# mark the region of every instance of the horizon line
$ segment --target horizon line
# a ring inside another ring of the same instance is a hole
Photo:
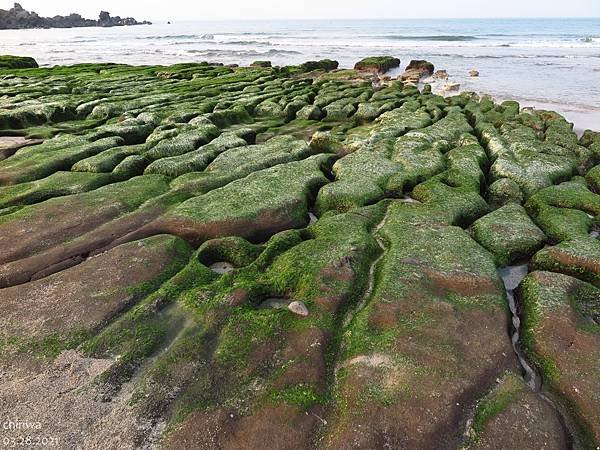
[[[465,17],[446,17],[441,16],[437,17],[403,17],[385,18],[381,17],[361,18],[345,18],[341,17],[323,18],[266,18],[262,19],[258,18],[234,18],[230,19],[220,18],[209,19],[205,18],[201,19],[178,19],[150,18],[149,20],[161,22],[173,21],[184,22],[200,21],[203,22],[214,22],[237,21],[241,22],[258,21],[270,21],[274,20],[283,21],[321,21],[334,20],[357,21],[380,20],[384,21],[405,20],[491,20],[504,19],[527,20],[553,19],[566,20],[577,19],[582,20],[600,20],[600,16],[595,17],[585,16],[505,16]]]

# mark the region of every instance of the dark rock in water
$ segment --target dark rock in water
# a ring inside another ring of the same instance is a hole
[[[439,70],[434,73],[434,78],[442,80],[447,80],[449,77],[448,72],[445,70]]]
[[[434,69],[434,65],[428,61],[422,60],[412,60],[406,68],[404,73],[401,76],[401,80],[416,84],[423,78],[429,76],[433,75]]]
[[[422,71],[428,75],[432,75],[434,71],[434,65],[431,63],[425,60],[411,60],[411,61],[405,70],[410,70],[417,69]]]
[[[324,59],[319,61],[308,61],[304,63],[299,66],[302,72],[309,72],[317,70],[330,71],[337,69],[340,64],[336,61],[328,59]]]
[[[272,67],[272,63],[269,61],[255,61],[249,66],[254,67],[268,68]]]
[[[4,68],[9,69],[32,68],[37,68],[38,65],[35,59],[31,57],[27,57],[7,55],[0,55],[0,69]]]
[[[37,13],[25,10],[19,3],[15,3],[12,9],[6,10],[0,9],[0,29],[52,28],[92,27],[97,26],[106,27],[150,24],[152,23],[147,21],[139,22],[131,17],[122,18],[119,16],[111,17],[109,13],[105,11],[101,11],[98,20],[86,19],[79,14],[73,13],[67,16],[41,17]]]
[[[460,84],[458,83],[448,83],[441,87],[444,92],[458,92],[460,89]]]
[[[386,56],[380,56],[376,57],[369,57],[362,60],[356,63],[354,69],[359,70],[375,71],[380,73],[384,73],[388,71],[393,68],[396,68],[400,66],[400,59],[394,57]]]

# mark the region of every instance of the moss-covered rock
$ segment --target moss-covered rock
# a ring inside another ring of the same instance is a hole
[[[336,61],[328,59],[324,59],[317,61],[309,61],[301,64],[299,67],[302,72],[311,72],[317,70],[322,70],[327,72],[338,69],[339,63]]]
[[[37,68],[38,64],[33,57],[28,57],[18,56],[4,55],[0,55],[0,69],[20,69]]]
[[[470,427],[467,431],[468,439],[468,448],[480,450],[493,448],[497,446],[508,448],[514,446],[521,448],[532,448],[542,442],[549,447],[560,448],[567,446],[568,439],[564,432],[559,413],[555,411],[551,405],[540,397],[528,387],[520,376],[511,371],[507,371],[502,378],[497,379],[497,384],[483,397],[477,403]]]
[[[577,277],[600,287],[600,241],[589,237],[585,237],[571,240],[564,241],[554,246],[540,250],[534,257],[531,264],[534,269],[539,270],[553,271]]]
[[[115,181],[115,178],[109,174],[99,174],[58,171],[47,177],[35,181],[23,183],[11,186],[0,187],[0,209],[12,206],[38,203],[51,198],[86,192],[100,187]]]
[[[494,255],[497,265],[501,267],[506,266],[518,261],[526,260],[542,247],[546,236],[531,220],[523,207],[517,204],[510,203],[477,220],[472,227],[473,238]]]
[[[523,305],[523,341],[527,354],[536,364],[543,375],[546,389],[555,396],[571,417],[575,418],[575,432],[576,442],[584,447],[593,448],[600,440],[600,429],[596,418],[600,413],[600,400],[594,395],[586,394],[595,391],[600,384],[600,353],[600,331],[598,327],[600,316],[600,290],[591,285],[570,276],[554,273],[536,271],[527,276],[519,286],[519,296]]]
[[[492,183],[489,187],[489,201],[492,207],[500,207],[510,202],[520,204],[523,202],[524,198],[518,184],[507,178],[501,178]]]
[[[377,56],[365,58],[355,64],[354,69],[357,70],[363,70],[374,71],[382,73],[388,72],[391,69],[396,68],[400,66],[400,59],[394,57],[388,56]]]
[[[318,155],[299,162],[292,162],[253,173],[246,178],[234,181],[221,188],[215,189],[204,195],[192,198],[182,203],[165,215],[140,230],[140,235],[163,233],[171,233],[196,243],[212,238],[233,235],[259,241],[283,229],[302,227],[308,223],[309,199],[327,180],[320,169],[331,157]]]
[[[468,93],[445,98],[417,85],[434,67],[420,60],[410,64],[402,82],[375,74],[400,63],[392,57],[368,59],[361,70],[338,70],[336,61],[323,60],[290,67],[239,67],[202,63],[134,67],[120,64],[86,64],[64,67],[0,70],[0,300],[0,371],[4,385],[0,415],[66,425],[51,430],[67,446],[150,448],[159,441],[166,448],[287,448],[333,447],[458,448],[567,447],[569,442],[556,412],[517,378],[518,362],[505,328],[510,321],[506,292],[496,267],[517,262],[553,272],[534,272],[515,295],[523,315],[528,360],[539,366],[550,398],[558,403],[567,423],[581,423],[573,446],[593,447],[597,409],[597,342],[598,231],[600,142],[591,131],[578,140],[570,123],[559,115]],[[82,433],[72,433],[74,420],[87,424]]]
[[[269,68],[272,67],[271,61],[265,61],[257,60],[250,64],[251,68],[252,67]]]
[[[357,437],[364,448],[373,446],[383,431],[394,436],[398,445],[420,447],[438,441],[436,427],[447,420],[443,410],[464,408],[465,390],[480,392],[492,383],[513,360],[508,345],[497,338],[505,333],[505,309],[503,305],[503,294],[492,258],[460,228],[433,222],[435,213],[428,206],[393,202],[380,232],[386,246],[386,252],[376,268],[375,286],[343,333],[341,362],[338,366],[336,395],[338,400],[327,439],[332,446],[341,445],[345,436],[364,422],[364,417],[379,417]],[[444,442],[461,442],[463,438],[461,428],[448,425],[452,431],[445,435]],[[476,347],[460,345],[467,332],[482,345]],[[422,433],[410,433],[411,422],[416,419],[422,424]],[[421,421],[432,410],[437,410],[437,414]],[[432,389],[437,393],[434,397],[427,393]],[[466,321],[473,326],[464,329]],[[481,377],[490,379],[483,383]]]

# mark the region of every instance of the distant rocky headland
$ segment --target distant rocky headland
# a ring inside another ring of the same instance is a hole
[[[19,3],[15,3],[12,9],[6,10],[0,9],[0,29],[17,29],[40,28],[62,28],[85,27],[109,27],[120,26],[143,25],[149,25],[152,23],[147,21],[139,22],[135,19],[131,17],[122,18],[119,16],[111,17],[109,13],[105,11],[100,12],[98,20],[86,19],[79,14],[73,13],[67,16],[41,17],[35,12],[25,10]]]

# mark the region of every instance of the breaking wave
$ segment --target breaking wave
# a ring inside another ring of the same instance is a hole
[[[458,42],[462,42],[478,40],[480,39],[479,37],[466,35],[438,35],[420,36],[398,35],[388,35],[382,37],[393,40],[422,41],[439,41]]]

